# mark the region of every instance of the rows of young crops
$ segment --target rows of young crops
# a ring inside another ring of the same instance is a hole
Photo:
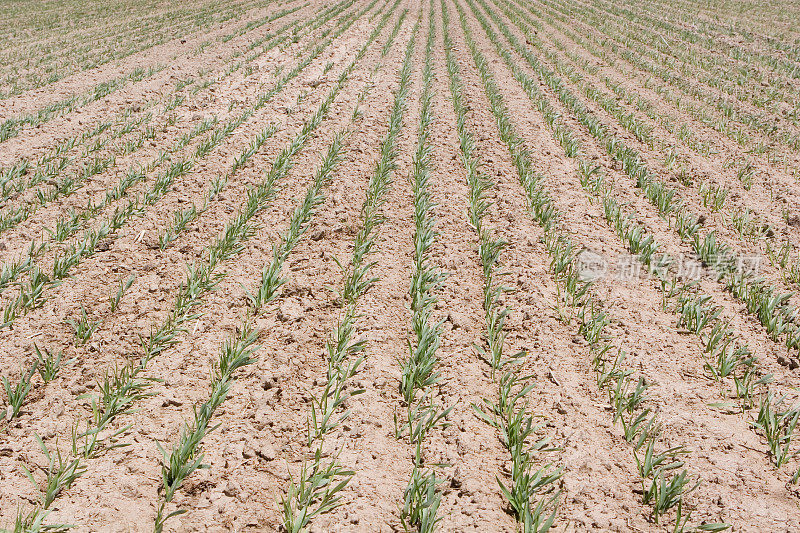
[[[792,25],[769,27],[772,5],[753,15],[710,1],[698,21],[688,18],[689,1],[622,3],[605,0],[388,0],[204,2],[175,7],[151,0],[97,8],[77,3],[9,4],[0,33],[0,412],[0,527],[11,531],[128,530],[420,531],[670,530],[674,531],[791,530],[800,526],[800,437],[796,368],[800,368],[800,197],[796,167],[800,161],[800,53]]]
[[[18,523],[30,528],[40,521],[56,496],[71,485],[86,469],[82,462],[95,456],[103,449],[113,449],[117,430],[108,435],[102,434],[120,414],[131,413],[135,402],[150,395],[145,389],[152,379],[140,376],[152,358],[176,342],[175,337],[189,320],[199,318],[191,311],[222,277],[214,271],[218,263],[242,252],[241,242],[251,237],[255,227],[248,222],[274,196],[278,182],[290,170],[293,156],[303,148],[311,133],[320,125],[338,91],[347,80],[351,66],[342,73],[336,86],[277,159],[261,185],[248,193],[248,199],[238,216],[233,217],[224,233],[209,246],[206,265],[191,268],[185,284],[178,290],[174,309],[143,342],[141,359],[105,374],[101,397],[90,420],[86,420],[86,430],[73,432],[71,457],[59,455],[58,465],[48,473],[47,479],[55,481],[45,490],[41,506],[28,515],[18,515]],[[208,154],[258,109],[264,106],[354,22],[375,6],[375,2],[364,8],[340,18],[338,26],[322,32],[324,36],[334,30],[332,36],[313,46],[307,46],[298,52],[302,60],[287,73],[279,76],[270,89],[257,95],[252,106],[215,129],[205,142],[199,143],[191,158],[171,163],[169,170],[158,175],[143,198],[136,197],[123,209],[115,208],[109,222],[102,224],[99,230],[88,231],[78,245],[67,248],[70,259],[65,262],[55,258],[55,269],[74,267],[84,257],[92,257],[101,238],[113,237],[131,217],[141,216],[144,209],[160,200],[177,177],[185,175],[196,161]],[[176,223],[162,234],[160,245],[164,247],[177,238],[177,233],[205,210],[236,172],[275,133],[276,127],[269,123],[246,147],[228,172],[210,181],[209,192],[202,207],[192,209],[190,218],[183,212],[174,214]],[[52,281],[34,262],[45,246],[41,245],[7,269],[7,285],[27,271],[33,272],[28,293],[23,288],[21,294],[37,294],[38,303],[25,307],[32,309],[42,305],[46,297],[46,288],[60,286],[65,277],[54,273]],[[36,362],[23,374],[13,393],[7,382],[10,407],[4,415],[9,420],[15,417],[30,393],[35,372],[48,366],[51,370],[43,379],[45,385],[57,375],[62,356],[46,349],[47,364]],[[97,330],[100,322],[90,321],[82,308],[82,317],[72,322],[77,340],[84,344]],[[216,122],[216,117],[213,122],[205,121],[179,138],[174,152],[184,148],[196,137],[211,129]],[[79,231],[82,217],[73,213],[68,218],[72,224],[56,224],[56,228],[68,227],[68,230],[50,232],[58,243]],[[302,24],[312,28],[321,27],[350,4],[324,11]],[[114,314],[132,281],[125,281],[111,299],[110,313]],[[106,200],[118,200],[134,182],[128,174],[127,180],[106,195]],[[265,279],[259,297],[272,285],[273,292],[280,278]],[[95,216],[104,206],[90,203],[86,210]],[[146,168],[154,169],[167,158],[162,150],[158,159]],[[320,187],[332,169],[326,167],[319,178]],[[253,301],[256,308],[269,302],[268,298]],[[336,161],[334,152],[327,160],[327,167]],[[275,273],[280,274],[280,263],[273,263]],[[138,172],[138,182],[145,179],[144,173]],[[280,260],[289,250],[284,250],[275,259]],[[76,421],[76,428],[84,425]]]
[[[206,31],[234,19],[239,23],[228,33],[199,41],[196,46],[199,51],[212,44],[213,40],[227,40],[264,23],[263,17],[255,18],[263,6],[253,2],[221,3],[217,2],[195,3],[190,6],[166,6],[151,1],[108,4],[101,6],[87,6],[79,2],[60,3],[47,9],[44,2],[28,3],[5,7],[2,18],[4,33],[0,39],[0,98],[7,99],[33,89],[47,86],[75,73],[90,70],[150,49],[155,46],[176,41],[202,30]]]

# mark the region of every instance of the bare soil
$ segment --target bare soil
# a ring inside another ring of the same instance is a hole
[[[341,316],[339,260],[347,260],[360,227],[361,206],[385,136],[406,45],[416,30],[411,84],[398,143],[398,155],[370,262],[377,281],[358,303],[356,338],[365,340],[364,363],[349,387],[365,391],[347,400],[348,418],[326,437],[325,451],[354,472],[335,509],[312,519],[310,531],[402,531],[400,516],[415,449],[396,434],[396,420],[406,411],[399,388],[400,366],[412,338],[409,287],[413,267],[414,199],[409,181],[417,140],[428,17],[435,18],[431,191],[437,234],[431,260],[446,274],[433,315],[442,325],[433,399],[451,408],[447,426],[433,431],[425,442],[425,463],[439,466],[439,530],[458,532],[519,531],[498,480],[509,484],[512,461],[496,429],[477,416],[474,406],[497,398],[497,380],[474,346],[484,342],[483,278],[478,237],[467,216],[469,198],[445,60],[440,3],[400,0],[380,35],[355,66],[323,122],[297,156],[274,199],[255,218],[257,229],[237,256],[219,267],[225,275],[195,310],[199,314],[145,370],[152,392],[112,422],[121,445],[82,461],[87,470],[54,498],[44,523],[74,524],[74,531],[152,531],[162,486],[162,447],[169,452],[209,390],[209,377],[221,346],[251,313],[246,292],[256,286],[327,148],[337,132],[349,131],[342,160],[309,227],[284,265],[285,282],[276,300],[251,319],[259,335],[255,362],[240,371],[201,445],[205,468],[190,474],[168,508],[188,511],[167,521],[168,531],[284,531],[282,499],[310,456],[307,437],[312,405],[327,372],[325,344]],[[627,353],[626,366],[649,383],[647,405],[661,416],[663,442],[686,448],[685,465],[700,483],[684,500],[692,523],[727,521],[734,531],[800,531],[800,490],[791,480],[799,461],[775,468],[765,438],[751,428],[757,409],[741,412],[714,406],[730,400],[729,388],[707,376],[703,339],[684,330],[673,311],[663,309],[660,285],[652,278],[618,279],[613,270],[630,252],[603,219],[603,207],[580,186],[576,159],[568,157],[463,0],[446,0],[468,111],[465,124],[474,136],[482,170],[493,182],[486,224],[507,243],[500,260],[507,307],[506,353],[527,353],[521,369],[536,385],[526,396],[527,410],[541,426],[535,436],[552,438],[553,448],[536,459],[562,468],[556,531],[671,531],[675,515],[657,525],[642,498],[642,486],[632,448],[614,417],[608,394],[598,388],[589,347],[580,334],[576,316],[564,316],[541,229],[531,216],[509,152],[500,138],[487,96],[458,20],[456,4],[465,9],[473,37],[487,58],[515,126],[562,215],[561,224],[580,248],[601,255],[612,268],[592,286],[613,315],[610,329]],[[66,279],[45,289],[46,301],[0,330],[0,374],[15,384],[34,359],[34,346],[65,354],[57,379],[45,384],[37,373],[18,417],[0,421],[0,527],[12,527],[16,516],[38,507],[41,498],[26,471],[42,486],[48,464],[37,440],[69,457],[72,432],[89,420],[104,377],[142,354],[141,341],[168,316],[188,269],[206,259],[205,252],[326,96],[381,17],[394,3],[379,0],[271,99],[169,187],[165,195],[104,240],[94,255],[83,258]],[[25,157],[34,165],[62,140],[91,131],[106,119],[121,123],[151,112],[154,136],[130,154],[120,149],[145,126],[141,125],[87,157],[85,149],[94,140],[79,140],[63,173],[78,172],[89,157],[116,159],[71,193],[39,207],[27,220],[0,232],[0,260],[5,264],[25,255],[34,240],[48,246],[34,261],[46,274],[66,247],[149,187],[170,162],[158,166],[124,198],[107,203],[74,237],[60,244],[49,231],[64,214],[101,200],[131,168],[143,168],[206,119],[228,120],[249,107],[349,16],[368,6],[359,0],[320,27],[312,27],[232,72],[227,68],[250,52],[248,45],[290,21],[306,22],[330,5],[312,0],[294,13],[224,42],[217,38],[297,2],[247,7],[244,16],[0,102],[0,120],[32,112],[139,67],[166,66],[154,75],[0,143],[0,161],[4,168]],[[602,75],[652,101],[656,109],[689,125],[716,150],[707,156],[693,152],[661,125],[652,132],[674,147],[691,173],[734,191],[725,209],[748,208],[777,230],[772,242],[800,240],[799,230],[780,213],[800,210],[800,191],[790,169],[754,155],[759,175],[752,190],[744,190],[726,161],[744,154],[740,146],[671,105],[642,83],[646,76],[621,60],[584,74],[583,80],[608,94]],[[663,164],[664,151],[642,143],[566,79],[565,83],[604,124],[677,189],[684,203],[705,216],[704,228],[735,244],[741,253],[762,257],[763,275],[783,291],[795,289],[766,257],[766,244],[739,240],[725,213],[714,213]],[[751,347],[778,389],[795,401],[800,380],[796,360],[720,282],[706,274],[698,285],[719,307],[730,328]],[[689,254],[692,249],[541,80],[539,87],[613,185],[612,196],[629,207],[670,254]],[[242,150],[270,123],[278,129],[170,246],[160,250],[158,239],[178,211],[203,202],[211,180],[226,174]],[[545,21],[539,37],[554,50],[557,41],[579,57],[596,63],[596,58]],[[69,322],[83,311],[98,326],[87,343],[78,343]],[[34,201],[47,182],[4,201],[0,213]],[[28,274],[0,292],[3,308],[25,290]],[[217,80],[206,89],[174,91],[177,79]],[[136,280],[112,313],[108,299],[131,274]],[[169,156],[172,161],[192,157],[206,133]],[[404,10],[408,12],[385,56],[381,51]],[[163,104],[176,93],[185,99],[167,114]],[[537,76],[520,55],[511,53],[524,72]],[[645,115],[620,99],[625,109],[645,121]],[[800,155],[783,147],[792,166]],[[526,37],[496,10],[523,42]],[[595,31],[581,23],[572,30]]]

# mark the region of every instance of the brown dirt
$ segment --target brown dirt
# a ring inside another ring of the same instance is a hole
[[[343,280],[338,263],[351,254],[368,181],[379,159],[405,49],[421,11],[396,165],[370,261],[377,283],[359,300],[355,338],[366,340],[365,361],[349,387],[366,391],[346,401],[349,418],[326,437],[325,451],[355,472],[335,509],[312,520],[311,531],[401,531],[400,513],[414,448],[395,434],[395,419],[406,411],[399,390],[400,365],[412,337],[409,286],[413,263],[413,197],[409,182],[416,143],[428,16],[435,17],[431,192],[438,235],[432,261],[447,274],[432,317],[442,323],[435,401],[452,408],[446,428],[434,430],[425,442],[425,462],[440,465],[440,531],[518,531],[497,479],[508,484],[511,459],[496,430],[475,415],[474,404],[497,399],[497,382],[475,349],[484,332],[483,279],[476,232],[468,223],[468,190],[448,83],[439,1],[401,0],[375,43],[371,45],[332,104],[331,111],[300,152],[273,201],[254,218],[258,228],[238,256],[219,267],[226,275],[196,309],[200,316],[146,367],[152,393],[112,423],[125,445],[84,461],[86,472],[54,499],[45,522],[76,524],[75,531],[152,531],[162,480],[160,445],[169,451],[208,394],[209,375],[220,348],[250,313],[246,292],[253,289],[335,133],[349,130],[343,159],[312,222],[283,267],[287,281],[277,299],[252,320],[259,334],[257,361],[241,370],[202,443],[204,469],[191,473],[168,508],[189,511],[166,522],[168,531],[283,531],[281,499],[309,456],[307,431],[313,396],[320,391],[327,368],[325,345],[342,312],[335,290]],[[64,353],[65,363],[57,379],[45,385],[37,374],[18,418],[0,422],[0,529],[39,504],[39,496],[24,471],[28,468],[41,485],[45,461],[35,437],[68,455],[73,424],[92,417],[88,395],[98,395],[103,376],[141,354],[140,340],[168,315],[189,265],[204,261],[204,248],[214,240],[327,94],[379,19],[369,16],[394,4],[380,0],[258,111],[172,185],[163,198],[132,219],[58,285],[46,287],[46,302],[0,330],[0,374],[17,383],[21,365],[31,365],[34,344]],[[521,371],[536,384],[526,397],[528,411],[557,448],[535,459],[563,468],[555,524],[558,531],[669,531],[670,523],[655,524],[643,499],[634,455],[613,415],[606,392],[598,390],[589,347],[579,334],[577,320],[556,312],[557,292],[542,231],[530,215],[508,150],[501,140],[455,8],[466,8],[472,34],[489,62],[515,126],[562,215],[561,224],[580,248],[602,255],[612,267],[628,255],[626,246],[605,222],[601,206],[579,185],[576,160],[567,157],[463,0],[446,0],[468,111],[465,124],[474,137],[482,169],[493,181],[486,224],[508,244],[501,256],[502,283],[513,289],[502,298],[511,311],[506,323],[506,353],[527,352]],[[141,126],[92,155],[117,160],[74,193],[42,206],[31,218],[0,234],[0,261],[9,262],[24,253],[34,238],[50,246],[35,262],[49,273],[58,245],[47,231],[63,213],[102,199],[131,166],[146,165],[204,119],[228,120],[248,107],[345,17],[368,6],[359,0],[330,22],[255,59],[252,72],[225,70],[248,51],[248,44],[289,21],[307,21],[327,6],[314,1],[290,15],[223,43],[216,38],[297,2],[246,7],[241,17],[0,102],[0,119],[35,110],[140,66],[167,65],[166,70],[0,144],[0,160],[5,166],[23,157],[35,161],[63,139],[93,130],[102,121],[153,111],[154,138],[129,155],[121,155],[122,142],[141,133]],[[685,500],[693,522],[725,520],[736,531],[795,531],[800,529],[799,489],[790,482],[799,461],[775,469],[764,438],[750,427],[757,412],[731,413],[709,406],[728,398],[724,386],[706,377],[702,339],[679,328],[675,314],[662,308],[660,286],[652,279],[618,280],[609,275],[597,281],[591,290],[609,305],[612,332],[627,352],[626,366],[649,381],[648,405],[660,414],[663,442],[687,447],[686,466],[702,483]],[[746,192],[723,162],[741,152],[735,144],[665,103],[634,74],[616,64],[600,71],[693,127],[719,151],[706,157],[682,147],[680,155],[692,170],[736,192],[727,208],[748,207],[782,231],[779,237],[798,239],[797,228],[781,223],[781,206],[798,209],[800,193],[789,173],[759,159],[761,173],[775,173]],[[543,82],[540,89],[615,187],[612,193],[672,255],[691,250]],[[706,275],[698,286],[717,303],[736,334],[750,345],[779,390],[796,400],[800,377],[788,364],[785,348],[716,280]],[[691,210],[708,216],[704,226],[764,261],[764,273],[782,289],[790,289],[764,255],[764,244],[739,241],[725,218],[704,208],[695,188],[679,186],[659,164],[664,154],[645,145],[565,80],[592,113],[676,188]],[[157,237],[171,222],[174,212],[202,202],[210,181],[224,173],[257,133],[271,123],[279,129],[172,245],[160,251]],[[162,110],[177,80],[200,73],[219,82],[194,94],[187,89],[173,124]],[[77,317],[82,307],[99,326],[87,344],[78,344],[67,319]],[[112,314],[108,296],[132,273],[137,279]],[[93,229],[127,199],[111,202],[84,226]],[[387,55],[380,53],[403,9],[409,10]],[[68,152],[76,159],[65,172],[81,168],[86,141]],[[23,289],[15,285],[0,292],[0,305],[8,305]],[[7,200],[4,209],[35,199],[35,190]],[[550,27],[539,35],[550,46],[565,35]],[[171,157],[191,157],[206,133]],[[660,126],[652,131],[673,145],[678,139]],[[585,80],[608,93],[599,75],[585,74]],[[128,195],[144,194],[159,170]],[[572,41],[567,48],[588,60],[591,56]],[[524,72],[536,76],[520,56],[511,53]],[[353,115],[360,94],[366,94],[359,117]],[[203,41],[214,43],[198,55],[194,52]]]

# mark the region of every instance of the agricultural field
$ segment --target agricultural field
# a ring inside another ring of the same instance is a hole
[[[0,532],[258,531],[291,532],[800,531],[800,20],[796,2],[657,0],[251,0],[176,2],[155,0],[0,0]]]

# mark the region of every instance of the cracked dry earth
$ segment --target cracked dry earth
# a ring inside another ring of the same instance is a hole
[[[799,531],[800,527],[798,351],[800,347],[800,239],[799,10],[793,5],[665,0],[484,0],[204,1],[181,7],[154,0],[110,4],[0,1],[0,328],[0,528],[12,531],[497,531]]]

